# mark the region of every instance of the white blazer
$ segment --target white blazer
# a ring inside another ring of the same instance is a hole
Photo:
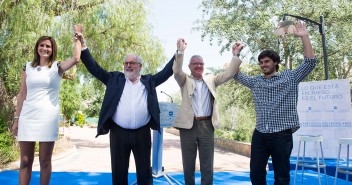
[[[176,60],[173,65],[174,77],[180,87],[181,91],[182,100],[174,122],[174,127],[178,128],[189,129],[193,127],[194,112],[192,107],[191,98],[194,93],[195,89],[195,82],[193,77],[185,73],[182,69],[184,54],[176,54]],[[236,56],[234,56],[226,70],[216,75],[207,75],[203,77],[204,81],[208,88],[212,96],[212,103],[213,107],[212,114],[212,123],[215,129],[219,127],[219,116],[216,98],[216,88],[220,85],[228,81],[233,78],[235,74],[239,73],[239,67],[242,61]]]

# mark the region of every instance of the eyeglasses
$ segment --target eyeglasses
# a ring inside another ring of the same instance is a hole
[[[133,61],[129,62],[126,61],[122,64],[125,66],[131,65],[132,66],[136,66],[136,65],[141,63],[136,62],[131,62]]]
[[[191,65],[195,66],[200,65],[198,66],[203,66],[205,64],[203,63],[191,63]]]

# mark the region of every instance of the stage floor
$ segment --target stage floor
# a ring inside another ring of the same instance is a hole
[[[53,172],[50,185],[107,185],[112,184],[111,177],[111,173],[91,172]],[[214,185],[232,185],[236,184],[243,185],[250,185],[249,172],[233,172],[230,171],[226,172],[214,172]],[[14,170],[0,172],[0,185],[18,185],[18,171]],[[297,179],[298,177],[297,185],[307,184],[318,184],[317,172],[309,170],[305,170],[303,182],[302,184],[301,179],[301,171],[298,171]],[[178,184],[183,184],[183,174],[180,172],[175,172],[171,173],[166,174],[180,183]],[[166,185],[170,183],[166,180],[163,176],[158,178],[154,178],[154,185]],[[39,171],[33,172],[32,180],[30,185],[39,185]],[[273,175],[273,171],[269,171],[267,177],[267,184],[273,185],[274,180]],[[132,184],[136,179],[135,173],[129,173],[129,183]],[[334,184],[334,177],[330,176],[327,176],[328,184]],[[200,173],[196,172],[196,184],[200,184]],[[337,184],[345,184],[345,181],[341,179],[337,179]],[[291,170],[291,184],[293,184],[294,170]],[[321,178],[322,184],[325,184],[325,177],[324,174]],[[172,182],[176,185],[178,183]]]

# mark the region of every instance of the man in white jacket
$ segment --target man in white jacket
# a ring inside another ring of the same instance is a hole
[[[187,44],[183,38],[177,40],[178,51],[176,55],[176,60],[173,65],[174,76],[181,89],[182,101],[175,120],[174,123],[174,127],[178,128],[180,132],[180,136],[184,175],[185,185],[195,185],[195,179],[194,175],[195,171],[195,162],[198,148],[199,152],[201,177],[201,185],[209,185],[213,184],[213,170],[214,148],[214,128],[217,128],[219,124],[219,116],[216,98],[216,87],[232,79],[238,72],[241,61],[238,57],[243,46],[240,42],[237,42],[233,45],[232,50],[233,56],[230,64],[225,71],[215,75],[211,75],[203,76],[204,68],[203,58],[201,56],[197,55],[192,56],[188,65],[192,75],[187,75],[182,69],[184,53]]]

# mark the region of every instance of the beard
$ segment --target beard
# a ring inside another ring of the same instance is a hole
[[[276,68],[268,68],[264,70],[262,68],[262,73],[265,75],[269,75],[275,73],[276,73]]]
[[[125,72],[124,73],[127,78],[132,81],[136,80],[139,76],[139,74],[140,76],[139,71],[133,70],[135,71],[131,72],[125,70]]]

